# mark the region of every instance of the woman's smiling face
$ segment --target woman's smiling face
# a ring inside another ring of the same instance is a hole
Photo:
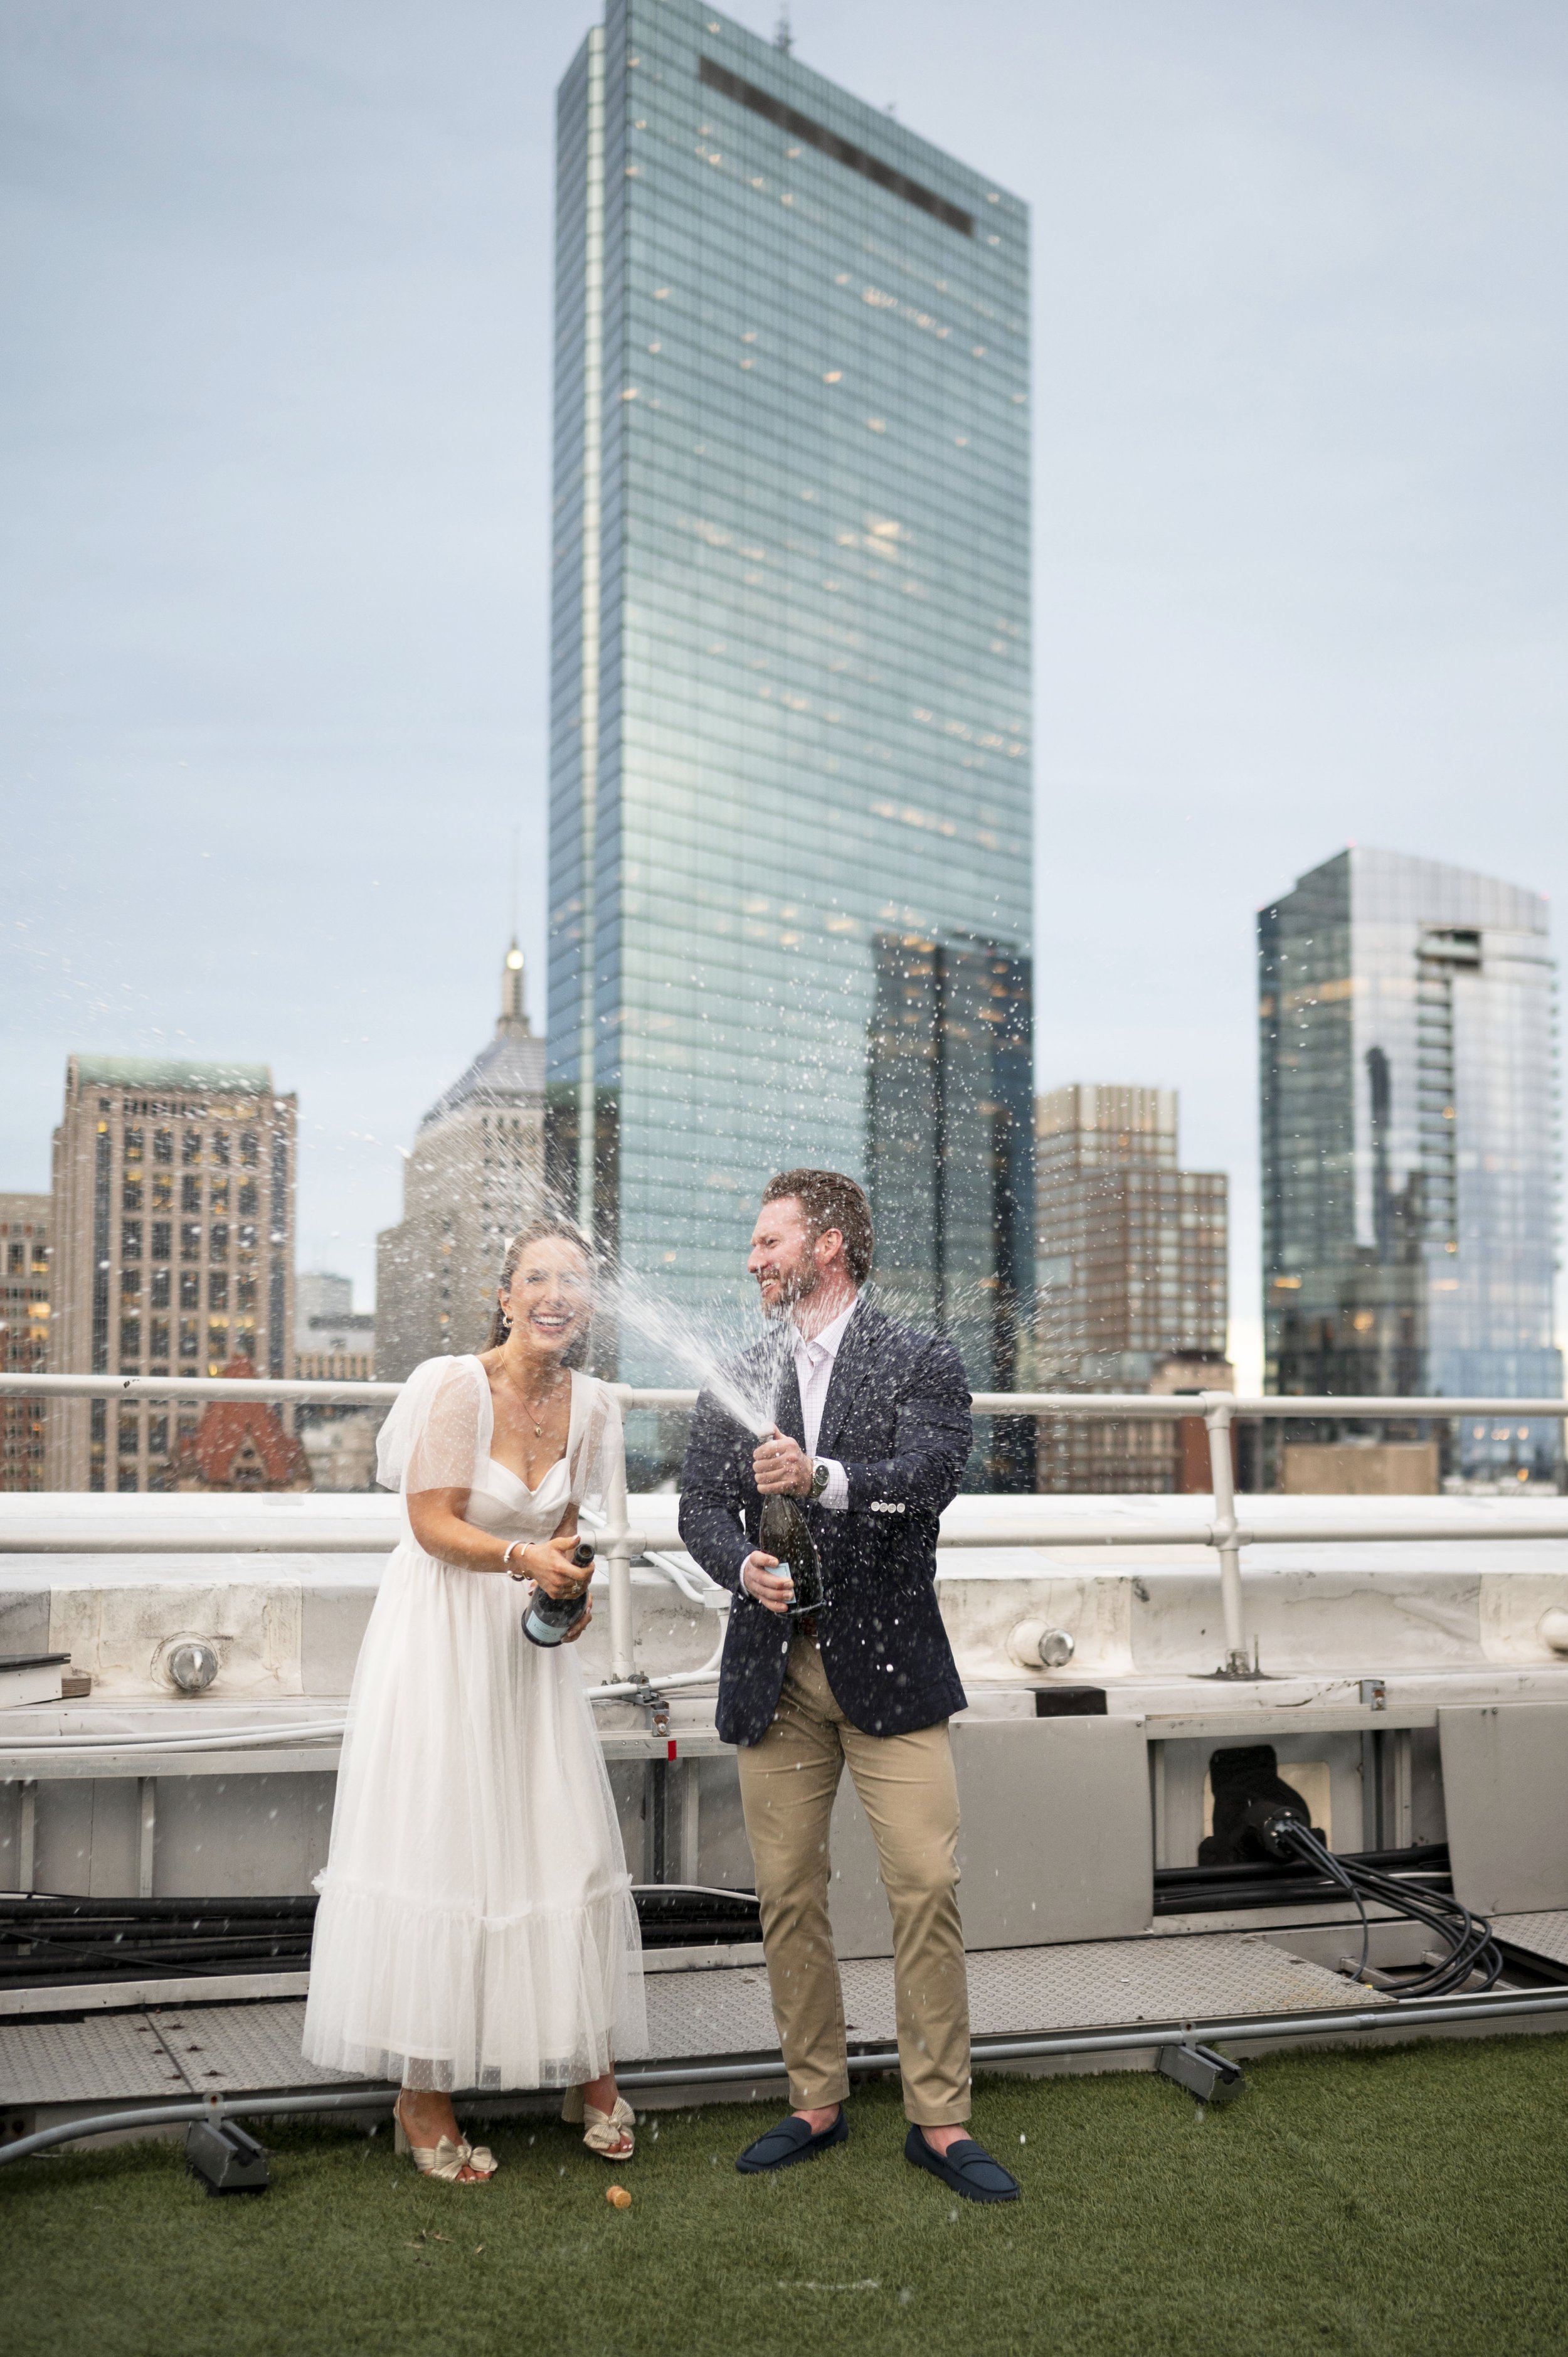
[[[499,1298],[514,1331],[538,1350],[556,1353],[564,1350],[585,1325],[592,1308],[592,1286],[584,1253],[566,1237],[545,1237],[527,1246]]]

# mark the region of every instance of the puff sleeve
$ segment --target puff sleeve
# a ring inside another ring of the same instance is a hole
[[[489,1381],[477,1357],[427,1360],[412,1373],[378,1435],[378,1484],[408,1495],[433,1490],[472,1490],[477,1484],[490,1446],[493,1419]]]

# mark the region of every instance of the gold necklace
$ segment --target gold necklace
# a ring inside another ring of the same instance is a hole
[[[503,1361],[503,1368],[510,1386],[519,1398],[526,1415],[532,1422],[535,1439],[542,1437],[542,1418],[550,1400],[559,1387],[560,1372],[558,1369],[543,1405],[529,1402]]]

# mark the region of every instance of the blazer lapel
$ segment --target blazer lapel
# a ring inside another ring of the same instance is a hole
[[[875,1354],[875,1314],[866,1305],[859,1304],[850,1319],[836,1355],[822,1417],[817,1453],[832,1457],[836,1441],[857,1392]],[[793,1386],[792,1365],[789,1379]]]

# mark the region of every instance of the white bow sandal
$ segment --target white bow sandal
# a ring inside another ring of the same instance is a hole
[[[404,2126],[400,2103],[394,2106],[394,2152],[399,2156],[409,2156],[421,2174],[456,2184],[486,2181],[495,2173],[498,2164],[488,2147],[476,2147],[465,2138],[456,2142],[443,2135],[434,2147],[413,2145]],[[475,2172],[473,2177],[464,2177],[465,2168]]]
[[[566,2125],[585,2125],[584,2144],[588,2150],[607,2158],[618,2161],[631,2158],[635,2150],[635,2113],[624,2097],[618,2095],[613,2111],[607,2115],[585,2101],[580,2086],[567,2089],[563,2104],[562,2118]]]

